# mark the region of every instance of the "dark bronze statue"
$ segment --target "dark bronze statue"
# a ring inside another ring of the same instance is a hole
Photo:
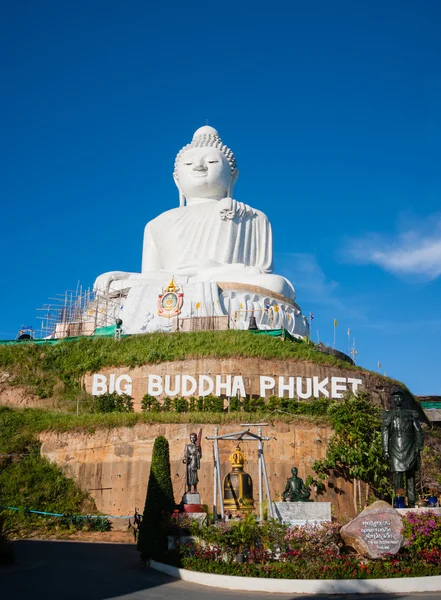
[[[405,475],[408,501],[409,508],[415,506],[415,472],[419,469],[420,453],[424,444],[424,436],[417,412],[404,407],[405,395],[403,391],[397,390],[391,395],[396,407],[389,411],[384,412],[382,416],[382,434],[383,450],[385,458],[390,461],[390,467],[393,477],[394,490],[403,489]]]
[[[308,489],[301,478],[297,476],[298,470],[295,466],[291,469],[292,477],[288,478],[286,484],[282,497],[283,501],[294,502],[310,502],[310,493]]]
[[[190,443],[185,445],[183,463],[186,464],[186,477],[187,493],[197,493],[198,475],[198,471],[200,468],[200,461],[202,454],[200,439],[201,431],[199,436],[195,433],[191,433],[190,438]]]

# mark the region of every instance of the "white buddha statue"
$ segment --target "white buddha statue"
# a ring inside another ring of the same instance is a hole
[[[176,158],[173,176],[179,192],[179,207],[166,211],[148,223],[145,227],[141,273],[114,271],[98,276],[93,289],[102,294],[114,294],[123,290],[128,294],[124,314],[132,313],[132,320],[148,297],[152,298],[172,279],[196,302],[196,294],[205,298],[206,303],[225,304],[216,295],[215,288],[258,290],[261,297],[276,297],[290,303],[298,310],[294,303],[295,293],[292,285],[287,279],[273,273],[272,228],[265,214],[233,199],[233,190],[238,174],[235,157],[232,151],[223,144],[217,131],[208,125],[196,131],[190,144],[181,149]],[[194,292],[196,284],[204,284],[198,291]],[[146,330],[154,330],[153,323]],[[207,288],[211,291],[207,300]]]

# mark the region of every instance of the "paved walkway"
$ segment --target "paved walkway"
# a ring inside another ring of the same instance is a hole
[[[292,596],[277,594],[273,595],[247,592],[230,592],[226,590],[204,587],[176,580],[141,565],[135,546],[127,544],[112,544],[42,541],[19,541],[14,544],[17,558],[15,566],[0,568],[0,599],[5,600],[205,600],[261,600],[270,596],[271,600],[289,600],[293,598],[305,600],[335,599],[340,598],[348,600],[414,600],[440,600],[440,593],[425,594],[399,595],[344,595],[322,596],[296,595],[294,588]]]

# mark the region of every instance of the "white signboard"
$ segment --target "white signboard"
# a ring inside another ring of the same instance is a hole
[[[191,396],[202,397],[209,395],[233,397],[232,396],[246,397],[247,392],[243,377],[235,375],[201,375],[197,377],[190,375],[162,375],[148,374],[146,378],[145,392],[151,396],[156,397],[163,395],[171,397],[176,396],[187,397]],[[259,376],[259,382],[260,396],[264,398],[273,395],[281,397],[304,399],[323,397],[337,399],[343,398],[344,393],[348,391],[356,394],[359,387],[363,385],[363,380],[357,378],[333,376],[322,379],[316,376],[311,377],[287,376],[274,377],[270,376]],[[128,375],[114,375],[94,374],[92,384],[92,395],[97,396],[107,393],[114,393],[132,395],[132,378]]]

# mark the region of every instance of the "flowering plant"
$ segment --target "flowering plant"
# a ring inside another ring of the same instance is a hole
[[[407,512],[403,519],[403,535],[406,541],[406,546],[408,550],[413,556],[424,550],[441,549],[441,515],[434,515],[431,511],[419,513]]]
[[[301,527],[297,526],[287,530],[285,540],[288,544],[291,550],[301,550],[303,555],[308,555],[315,556],[319,553],[326,551],[331,551],[338,554],[339,550],[342,545],[342,541],[339,534],[341,526],[334,522],[326,522],[322,523],[308,524]]]

